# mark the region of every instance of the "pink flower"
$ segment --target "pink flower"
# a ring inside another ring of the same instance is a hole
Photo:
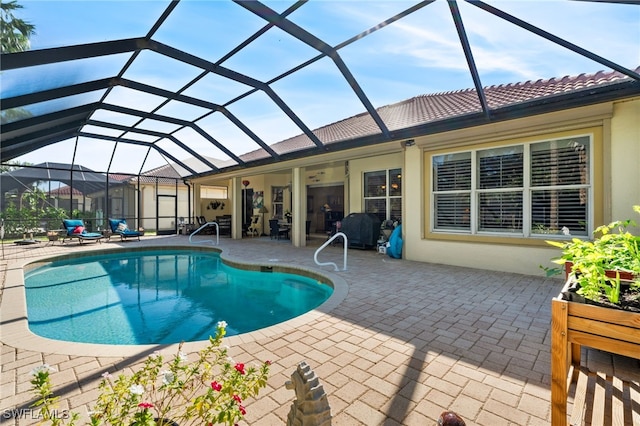
[[[211,384],[212,389],[216,391],[220,391],[222,389],[222,385],[216,381],[212,381]]]
[[[153,406],[153,404],[151,403],[146,402],[142,402],[138,404],[138,407],[146,409],[154,407]]]
[[[241,404],[242,402],[241,398],[237,395],[235,394],[234,393],[233,398],[238,404]]]
[[[268,361],[265,361],[265,364],[270,366],[271,364],[272,366],[272,362],[270,360],[266,360]]]
[[[244,365],[243,363],[238,363],[233,367],[242,375],[244,375],[245,374]]]
[[[242,415],[246,415],[246,411],[245,407],[244,407],[241,405],[239,405],[239,411],[240,411]]]

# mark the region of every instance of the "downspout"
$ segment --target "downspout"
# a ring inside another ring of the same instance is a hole
[[[188,223],[197,223],[192,219],[191,212],[192,203],[191,196],[191,185],[188,180],[183,180],[183,184],[186,186],[188,191],[187,195],[188,207],[188,219],[189,217]]]
[[[142,225],[142,220],[143,220],[142,216],[143,212],[142,207],[142,198],[141,189],[140,174],[138,174],[137,177],[137,210],[136,214],[137,218],[137,230],[139,230]]]
[[[155,208],[155,212],[156,232],[158,232],[159,228],[159,206],[158,208],[159,202],[158,196],[159,192],[158,188],[159,182],[158,183],[158,178],[156,175],[154,185],[154,192]]]

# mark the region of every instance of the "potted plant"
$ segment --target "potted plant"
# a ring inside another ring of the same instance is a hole
[[[629,226],[636,226],[635,222],[631,220],[617,221],[598,227],[595,231],[596,238],[592,241],[575,238],[568,242],[546,241],[551,245],[562,249],[562,255],[553,262],[563,265],[568,281],[567,285],[563,292],[568,300],[581,301],[622,309],[640,312],[640,236],[635,235],[628,231]],[[640,206],[634,206],[634,210],[640,214]],[[557,272],[557,270],[549,269],[547,274]]]
[[[153,353],[139,369],[128,375],[123,374],[116,377],[106,372],[99,387],[100,393],[90,413],[90,425],[145,426],[182,426],[190,424],[208,425],[217,424],[235,425],[246,413],[243,400],[257,395],[260,389],[266,386],[270,364],[269,360],[256,367],[234,362],[228,355],[226,347],[220,346],[226,331],[226,323],[222,321],[217,324],[216,337],[210,337],[208,346],[199,352],[194,361],[181,351],[181,344],[175,357],[166,361],[160,353]],[[31,383],[37,398],[34,407],[40,407],[40,416],[54,426],[62,425],[67,421],[71,426],[80,418],[77,413],[61,417],[56,409],[57,397],[53,396],[49,375],[53,370],[47,364],[33,370]]]

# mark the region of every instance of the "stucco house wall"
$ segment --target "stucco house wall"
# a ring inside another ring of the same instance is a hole
[[[611,157],[609,162],[611,170],[611,181],[610,185],[611,197],[611,219],[622,219],[633,218],[640,223],[640,218],[632,211],[632,205],[640,205],[640,99],[614,103],[610,127],[611,131]]]
[[[360,213],[364,212],[364,173],[399,168],[403,168],[403,157],[402,153],[398,148],[398,152],[379,156],[360,158],[349,160],[349,198],[348,211],[344,214],[355,213]],[[406,191],[406,186],[403,187],[403,196],[407,198]],[[404,177],[403,185],[407,184]],[[396,142],[397,147],[400,148],[400,144]]]
[[[589,131],[594,133],[593,159],[593,228],[614,219],[633,218],[632,205],[640,203],[640,143],[638,122],[640,122],[640,98],[632,101],[602,104],[484,126],[420,138],[416,138],[416,146],[406,148],[404,156],[404,227],[404,255],[406,259],[528,274],[541,274],[540,265],[551,266],[549,259],[558,255],[558,251],[545,243],[544,238],[483,237],[467,235],[446,235],[431,233],[429,209],[430,162],[431,154],[446,149],[482,146],[486,144],[541,138]]]
[[[264,191],[266,205],[271,210],[271,185],[283,186],[297,179],[292,179],[296,167],[302,167],[302,182],[319,171],[338,166],[349,173],[344,175],[345,195],[345,214],[363,211],[363,176],[364,172],[402,168],[403,204],[403,257],[408,260],[437,263],[533,275],[543,274],[540,266],[553,266],[550,259],[559,255],[558,250],[546,244],[544,235],[528,238],[503,235],[479,235],[436,233],[431,228],[431,158],[434,154],[523,143],[588,134],[592,137],[590,165],[592,208],[588,216],[593,224],[589,230],[615,219],[634,218],[633,205],[640,202],[640,97],[622,101],[602,103],[448,132],[415,137],[415,146],[405,146],[401,140],[322,155],[251,170],[253,174],[232,177],[239,181],[247,176],[253,189]],[[292,240],[292,244],[305,245],[304,238]],[[234,195],[230,185],[230,199]]]

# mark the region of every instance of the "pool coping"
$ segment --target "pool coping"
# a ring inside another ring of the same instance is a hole
[[[271,263],[247,262],[231,257],[222,249],[216,246],[210,247],[174,244],[157,246],[151,245],[121,249],[99,249],[60,255],[45,255],[8,264],[0,309],[0,342],[15,348],[39,352],[78,356],[129,357],[142,354],[149,354],[159,350],[176,351],[180,343],[168,344],[125,345],[99,344],[70,342],[51,339],[39,336],[29,330],[28,323],[24,277],[25,270],[39,263],[47,262],[53,259],[90,256],[103,252],[111,252],[115,250],[127,252],[158,249],[162,250],[181,249],[194,249],[200,251],[214,251],[219,253],[222,261],[231,266],[249,270],[267,270],[277,272],[286,272],[315,277],[322,277],[332,285],[334,290],[331,296],[321,305],[306,313],[275,325],[250,332],[224,338],[224,344],[231,346],[247,343],[277,335],[284,334],[318,319],[329,313],[345,299],[348,293],[348,284],[343,278],[333,273],[276,261]],[[186,352],[194,352],[206,347],[208,340],[182,343],[182,350]]]

